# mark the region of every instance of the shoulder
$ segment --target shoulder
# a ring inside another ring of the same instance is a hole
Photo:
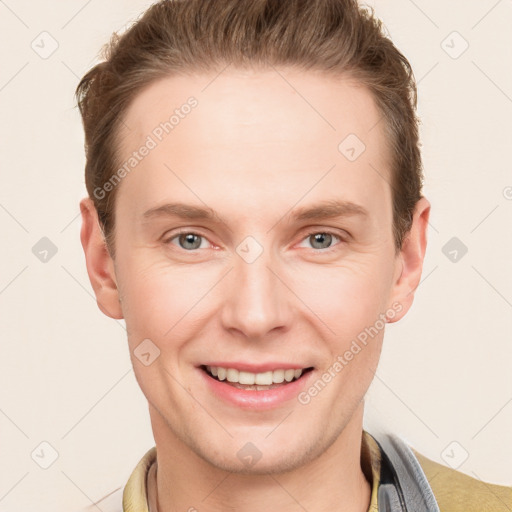
[[[418,460],[430,485],[439,506],[440,512],[512,512],[512,487],[487,483],[433,461],[413,450],[414,454]]]
[[[99,509],[102,512],[147,512],[147,496],[146,479],[148,471],[151,466],[156,459],[156,446],[154,446],[145,453],[131,473],[126,485],[121,485],[111,491],[107,494],[94,500],[92,504],[87,507],[80,510],[79,512],[97,512]]]

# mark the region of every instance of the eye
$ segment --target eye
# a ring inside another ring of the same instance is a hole
[[[337,239],[341,242],[345,241],[341,237],[333,232],[329,231],[314,231],[307,234],[307,236],[302,240],[310,242],[313,248],[323,252],[327,252],[333,250],[333,239]]]
[[[177,245],[179,248],[189,252],[195,250],[208,248],[210,244],[205,236],[199,234],[191,231],[183,231],[174,234],[163,242],[167,244]],[[311,245],[312,248],[317,250],[317,252],[328,252],[335,249],[336,245],[340,244],[334,244],[336,239],[340,242],[344,242],[344,239],[340,235],[330,231],[310,231],[302,241],[308,241]]]
[[[178,247],[185,250],[190,251],[202,248],[207,248],[209,244],[206,238],[199,234],[192,232],[188,231],[184,231],[174,235],[164,241],[167,245],[168,244],[178,245]],[[206,247],[201,247],[201,242],[206,241]],[[172,243],[176,239],[178,243]]]

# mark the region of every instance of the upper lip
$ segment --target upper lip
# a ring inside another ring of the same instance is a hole
[[[306,369],[311,367],[299,364],[292,364],[288,362],[270,362],[258,364],[243,362],[212,361],[212,362],[203,363],[203,366],[231,368],[252,373],[264,373],[264,372],[282,369],[286,370],[289,369]]]

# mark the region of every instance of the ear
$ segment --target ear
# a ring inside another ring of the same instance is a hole
[[[96,297],[99,309],[106,315],[115,319],[122,319],[123,315],[120,302],[113,260],[109,254],[93,201],[89,198],[85,198],[80,203],[80,207],[82,219],[81,237],[81,241],[85,256],[88,275]]]
[[[415,207],[411,228],[403,242],[402,248],[396,258],[395,267],[395,273],[391,298],[391,303],[398,303],[403,307],[399,310],[395,307],[396,315],[392,318],[388,318],[387,322],[392,323],[397,321],[403,317],[411,307],[414,298],[414,294],[420,282],[427,242],[427,231],[430,212],[430,203],[425,197],[421,197]]]

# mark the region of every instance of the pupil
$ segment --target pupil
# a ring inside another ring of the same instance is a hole
[[[321,244],[326,241],[328,242],[328,246],[332,238],[333,237],[329,234],[325,233],[320,233],[313,235],[314,239],[313,246],[315,246],[315,243],[319,242],[321,246]],[[323,247],[318,247],[321,248]]]
[[[180,243],[185,246],[185,248],[189,248],[194,249],[198,248],[200,245],[200,237],[192,233],[188,233],[180,236]],[[192,247],[189,246],[187,247],[186,244],[192,244]],[[194,239],[196,239],[196,243],[194,245]]]

